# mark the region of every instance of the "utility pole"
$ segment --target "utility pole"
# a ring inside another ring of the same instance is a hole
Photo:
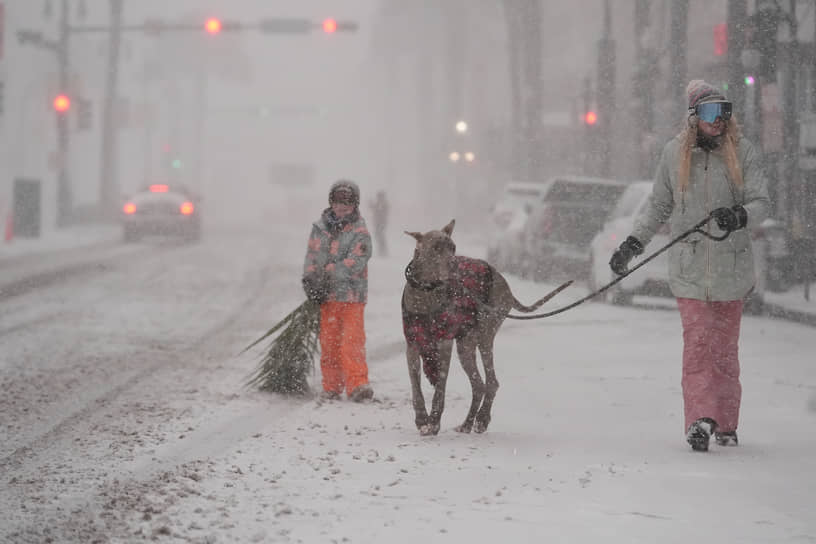
[[[533,180],[539,177],[542,168],[539,163],[542,123],[541,66],[541,23],[542,16],[540,0],[526,0],[523,5],[522,37],[523,65],[522,100],[524,111],[522,120],[523,126],[524,172],[527,180]]]
[[[58,112],[56,118],[57,140],[57,190],[56,223],[57,227],[66,227],[71,220],[73,205],[73,195],[71,185],[69,165],[69,130],[67,113]],[[67,92],[69,85],[68,63],[69,59],[69,12],[67,0],[62,0],[58,38],[55,50],[57,56],[58,72],[58,83],[60,92]]]
[[[155,122],[152,115],[149,115],[143,126],[143,182],[149,183],[152,176],[152,171],[153,153],[152,155],[154,126]],[[142,103],[147,109],[149,102],[149,87],[148,83],[152,75],[151,66],[147,61],[144,61],[141,80],[142,86]]]
[[[203,194],[203,162],[206,156],[204,149],[205,138],[208,92],[208,82],[209,78],[205,68],[201,66],[193,79],[195,87],[194,91],[195,95],[193,102],[197,113],[195,116],[194,126],[195,134],[193,142],[194,147],[192,157],[194,158],[192,168],[192,184],[195,184],[195,190],[199,194]]]
[[[671,31],[670,86],[669,93],[673,98],[676,112],[684,112],[687,108],[687,99],[684,92],[687,82],[687,73],[688,69],[687,56],[688,30],[688,14],[689,0],[672,0],[671,5]]]
[[[598,42],[598,68],[596,86],[596,100],[599,112],[600,160],[600,174],[606,178],[611,174],[612,132],[616,102],[615,92],[616,88],[616,66],[615,43],[611,36],[611,11],[610,0],[604,0],[604,18],[602,36]]]
[[[728,96],[733,104],[733,108],[737,115],[744,114],[745,110],[745,89],[742,53],[745,46],[745,28],[747,20],[747,0],[728,0],[727,9],[727,53],[728,75]]]
[[[508,41],[508,54],[511,116],[510,153],[510,168],[513,179],[518,180],[525,179],[524,169],[522,168],[523,146],[523,120],[524,115],[522,93],[522,62],[521,31],[522,25],[520,16],[514,4],[507,0],[502,3]]]
[[[793,198],[792,190],[797,184],[797,173],[799,137],[799,132],[797,96],[797,82],[798,76],[801,72],[801,60],[800,45],[798,41],[798,23],[796,17],[796,0],[789,0],[789,29],[790,41],[788,45],[788,52],[784,75],[782,103],[783,125],[783,155],[782,159],[783,171],[778,190],[780,198],[776,208],[773,212],[778,216],[783,212],[785,217],[790,218],[794,215],[796,198]]]
[[[507,25],[513,126],[512,131],[512,167],[514,179],[530,180],[538,176],[542,170],[539,162],[542,125],[541,62],[541,33],[542,17],[541,0],[504,0],[503,5]]]
[[[118,133],[115,107],[117,102],[117,87],[122,20],[123,0],[110,0],[110,8],[111,20],[109,34],[108,61],[106,76],[106,81],[102,112],[102,131],[100,177],[100,203],[102,207],[104,216],[115,213],[119,197],[119,190],[116,167],[117,161],[117,137]]]
[[[647,30],[650,26],[650,0],[635,0],[634,11],[634,22],[636,30],[633,34],[635,39],[635,56],[636,62],[633,77],[633,81],[638,100],[638,110],[634,116],[639,145],[637,170],[639,177],[646,179],[651,175],[650,144],[654,130],[655,74],[657,70],[657,56],[652,43],[646,38],[649,34]]]
[[[73,195],[70,176],[69,143],[69,130],[68,117],[71,107],[69,88],[71,84],[69,74],[69,41],[71,32],[68,0],[61,0],[58,28],[58,35],[55,40],[47,39],[38,31],[23,29],[17,31],[18,41],[23,45],[29,44],[51,51],[56,56],[57,70],[58,96],[55,100],[54,107],[56,115],[56,152],[53,159],[56,172],[56,227],[65,227],[70,223],[73,209]],[[47,7],[50,14],[50,2]]]

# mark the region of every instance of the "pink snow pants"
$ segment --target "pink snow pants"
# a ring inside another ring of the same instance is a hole
[[[709,302],[695,299],[677,298],[683,329],[684,348],[683,353],[682,386],[684,400],[685,430],[698,418],[709,417],[717,422],[719,431],[733,431],[737,430],[742,389],[739,378],[738,342],[743,306],[743,300]]]

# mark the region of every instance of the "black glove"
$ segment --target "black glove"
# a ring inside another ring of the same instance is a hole
[[[329,278],[327,274],[323,273],[313,273],[303,276],[302,281],[304,291],[308,299],[317,303],[320,304],[324,303],[328,297],[330,289],[329,286]]]
[[[643,244],[638,240],[632,236],[628,236],[611,257],[609,264],[612,271],[618,275],[623,275],[628,273],[628,264],[634,256],[642,254],[644,250]]]
[[[721,207],[716,209],[711,212],[711,216],[716,222],[720,229],[726,231],[733,231],[741,229],[745,227],[747,223],[747,213],[744,207],[740,205],[736,205],[731,208]]]

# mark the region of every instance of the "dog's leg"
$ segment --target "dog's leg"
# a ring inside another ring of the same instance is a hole
[[[486,431],[491,419],[491,415],[492,405],[498,389],[499,385],[495,371],[493,356],[493,342],[496,330],[491,334],[485,335],[479,345],[479,349],[485,371],[485,380],[486,382],[484,399],[476,417],[474,431],[478,433],[482,433]]]
[[[421,361],[418,347],[408,342],[406,351],[408,371],[411,384],[412,396],[412,402],[415,413],[415,423],[418,429],[422,429],[428,422],[428,418],[424,398],[421,387]]]
[[[476,414],[482,402],[485,392],[485,385],[481,377],[476,360],[476,345],[478,336],[473,332],[457,342],[457,351],[460,362],[470,382],[472,390],[472,402],[464,422],[460,426],[456,427],[456,431],[466,433],[471,432]]]
[[[436,384],[432,401],[431,413],[427,427],[424,431],[420,430],[422,435],[437,435],[441,426],[441,418],[444,410],[446,383],[449,371],[453,340],[444,340],[439,342],[438,348],[439,356],[439,371],[438,380]]]

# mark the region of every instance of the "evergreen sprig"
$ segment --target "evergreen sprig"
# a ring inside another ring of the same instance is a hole
[[[263,335],[243,350],[242,354],[264,340],[281,331],[271,342],[254,373],[249,377],[246,386],[255,387],[265,391],[290,395],[304,395],[310,392],[308,381],[309,372],[314,370],[314,360],[319,351],[320,305],[316,302],[307,300],[290,313]]]

